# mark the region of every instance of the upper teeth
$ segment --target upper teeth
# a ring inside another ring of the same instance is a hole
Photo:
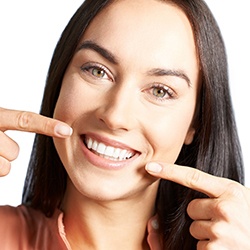
[[[96,151],[98,154],[103,156],[104,157],[111,158],[117,160],[125,160],[131,158],[134,154],[130,151],[124,149],[116,148],[115,148],[111,146],[107,146],[104,144],[94,140],[91,138],[86,138],[86,143],[87,147],[93,151]]]

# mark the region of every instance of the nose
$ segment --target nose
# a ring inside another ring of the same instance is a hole
[[[135,124],[136,120],[136,105],[134,100],[135,96],[129,89],[119,88],[121,89],[112,90],[104,96],[99,108],[96,113],[98,119],[106,125],[110,130],[115,131],[119,130],[128,131],[132,129]]]

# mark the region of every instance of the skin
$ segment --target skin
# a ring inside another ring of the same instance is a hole
[[[54,137],[65,138],[72,134],[72,128],[66,124],[62,122],[55,119],[48,118],[35,113],[26,111],[12,110],[0,108],[0,140],[1,144],[0,149],[0,176],[5,176],[10,172],[11,162],[17,158],[19,153],[19,148],[18,144],[4,133],[5,131],[9,130],[13,130],[36,133]]]
[[[187,187],[206,194],[209,198],[203,199],[196,199],[190,202],[187,208],[187,213],[194,221],[191,225],[190,232],[193,237],[199,240],[197,246],[197,250],[224,249],[230,250],[237,249],[250,249],[249,242],[250,231],[249,227],[250,215],[250,190],[238,183],[225,178],[216,177],[200,171],[184,166],[180,166],[172,164],[160,163],[150,163],[146,165],[147,172],[157,177],[173,181]]]
[[[45,134],[54,138],[56,147],[69,175],[69,180],[62,208],[65,212],[64,222],[67,235],[73,249],[79,244],[85,249],[147,249],[145,238],[145,226],[148,219],[155,213],[153,209],[159,178],[170,180],[206,194],[210,198],[192,201],[187,208],[188,215],[194,220],[190,228],[191,234],[200,241],[196,249],[248,249],[250,210],[250,190],[230,180],[212,176],[185,166],[177,166],[173,164],[183,144],[191,143],[194,132],[192,121],[195,110],[198,85],[198,65],[191,27],[185,15],[175,7],[155,1],[134,1],[119,1],[94,19],[80,43],[90,40],[112,52],[118,63],[114,64],[92,49],[82,49],[76,53],[66,72],[54,116],[57,120],[43,117],[34,113],[0,109],[0,141],[4,147],[0,147],[0,175],[5,176],[10,171],[10,162],[18,156],[18,145],[3,132],[11,129]],[[96,135],[123,143],[139,152],[137,158],[127,167],[116,170],[106,169],[94,165],[86,159],[81,149],[80,134]],[[166,85],[176,94],[176,98],[163,101],[155,98],[152,86],[156,82]],[[189,77],[191,86],[182,78],[174,76],[152,76],[147,73],[156,68],[181,70]],[[108,77],[96,77],[96,71],[81,69],[89,61],[104,65],[108,70]],[[136,8],[140,8],[139,14]]]
[[[146,2],[122,1],[115,4],[96,17],[85,33],[80,44],[90,41],[111,52],[118,64],[113,64],[97,52],[90,48],[78,50],[70,64],[64,77],[60,94],[55,110],[54,117],[67,123],[73,128],[74,132],[68,141],[55,140],[55,145],[74,185],[81,193],[94,199],[109,200],[116,200],[145,190],[146,187],[152,184],[152,179],[148,179],[144,169],[146,163],[153,160],[162,160],[173,163],[176,159],[184,142],[191,142],[194,130],[191,126],[196,103],[198,79],[198,65],[192,32],[189,22],[183,13],[174,7],[153,1]],[[82,140],[79,135],[97,136],[123,143],[129,147],[139,152],[139,156],[126,167],[118,171],[103,171],[93,166],[81,151]],[[151,71],[158,68],[163,69],[178,70],[186,73],[191,82],[191,86],[181,77],[151,75]],[[161,85],[174,91],[173,99],[166,93],[163,98],[157,98],[153,92],[158,91],[159,87],[152,88],[152,84]],[[100,67],[105,67],[104,77],[96,77],[93,72],[94,69],[93,63]],[[136,8],[139,3],[142,14],[138,15]],[[90,65],[93,68],[86,70],[81,69]],[[155,9],[149,16],[148,12],[151,8]],[[145,35],[140,34],[142,30],[146,30]],[[119,15],[119,23],[115,22]],[[152,126],[152,121],[158,122]],[[137,26],[133,25],[137,20]],[[95,197],[97,193],[99,197]]]
[[[64,77],[60,94],[55,110],[54,117],[65,122],[71,126],[74,132],[70,138],[66,140],[54,139],[55,145],[69,176],[67,190],[62,208],[65,213],[65,226],[67,235],[72,245],[77,244],[86,248],[101,249],[146,249],[145,238],[145,226],[150,217],[154,215],[154,207],[159,181],[149,177],[145,169],[146,162],[156,160],[174,163],[184,143],[191,143],[194,132],[192,122],[195,110],[199,76],[197,55],[192,30],[190,24],[184,13],[175,7],[155,1],[134,1],[119,1],[106,9],[95,18],[86,31]],[[82,152],[83,136],[101,139],[107,146],[120,142],[139,153],[123,168],[105,169],[106,158],[99,157],[98,163],[93,162]],[[162,97],[157,96],[158,91],[163,91],[163,87],[170,90],[171,95],[164,91]],[[100,47],[111,54],[111,58],[100,52]],[[179,76],[163,73],[171,70],[177,72]],[[130,238],[129,243],[124,239]],[[153,126],[152,121],[157,121]]]

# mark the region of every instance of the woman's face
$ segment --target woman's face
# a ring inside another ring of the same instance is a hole
[[[54,117],[66,122],[73,128],[74,132],[70,139],[54,139],[58,152],[76,192],[95,199],[110,200],[130,197],[157,189],[158,181],[149,176],[144,169],[147,162],[154,161],[160,161],[174,163],[183,145],[191,143],[195,132],[192,124],[196,103],[199,73],[199,68],[192,30],[189,22],[184,13],[175,7],[160,1],[151,0],[125,1],[116,1],[103,11],[92,21],[81,40],[78,49],[69,65],[64,77],[60,94],[55,110]]]

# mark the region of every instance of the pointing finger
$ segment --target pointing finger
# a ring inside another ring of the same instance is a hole
[[[175,182],[179,184],[203,193],[210,197],[216,198],[222,195],[226,190],[226,186],[233,181],[227,179],[214,176],[193,168],[171,164],[157,163],[151,162],[146,165],[146,169],[150,174],[160,178]]]
[[[66,124],[60,121],[40,115],[32,112],[12,110],[0,108],[0,131],[12,130],[16,130],[37,133],[55,137],[59,137],[64,138],[70,136],[72,133],[72,129]]]

